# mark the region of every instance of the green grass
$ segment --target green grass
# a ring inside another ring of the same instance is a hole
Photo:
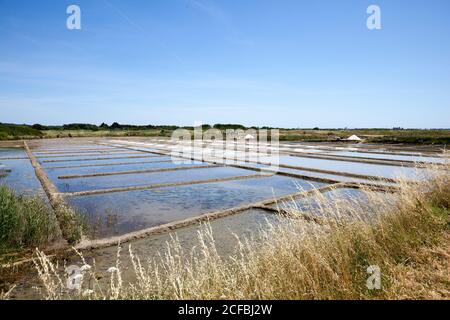
[[[280,141],[295,141],[316,142],[333,141],[337,138],[345,139],[354,134],[364,138],[367,142],[378,143],[428,144],[434,144],[445,145],[450,142],[450,130],[440,129],[425,130],[421,129],[353,129],[349,130],[339,129],[286,129],[280,128]],[[125,137],[129,136],[144,137],[170,137],[175,127],[171,126],[163,126],[151,128],[137,127],[125,127],[116,129],[97,127],[93,125],[87,125],[81,126],[71,125],[47,127],[36,125],[32,126],[0,123],[0,140],[6,140],[40,138],[60,138],[83,137]],[[236,128],[240,125],[219,125],[218,128]],[[185,128],[193,132],[193,128]],[[205,124],[205,129],[209,128]],[[96,128],[91,130],[90,127]]]
[[[47,204],[37,197],[30,198],[18,195],[7,187],[0,184],[0,254],[18,251],[28,248],[32,248],[44,246],[51,242],[57,236],[57,224]]]
[[[427,136],[409,136],[404,137],[400,136],[395,136],[391,137],[387,136],[388,137],[373,138],[368,141],[376,143],[393,144],[401,143],[404,144],[434,144],[445,145],[450,144],[450,137],[442,136],[437,136],[433,137]]]
[[[434,144],[445,145],[450,142],[450,130],[421,130],[417,129],[405,130],[369,129],[341,130],[336,129],[316,130],[309,129],[301,130],[294,130],[280,129],[279,141],[286,141],[324,142],[329,141],[333,141],[337,138],[345,139],[354,134],[364,138],[367,142],[376,143],[393,143],[416,144]],[[47,130],[43,131],[43,138],[50,138],[85,137],[125,137],[129,136],[144,137],[171,137],[173,131],[168,129],[164,130],[154,129],[140,130],[117,129],[115,130],[99,130],[95,131],[87,130]],[[190,130],[192,134],[194,130]]]
[[[21,125],[5,124],[0,123],[0,140],[11,140],[27,138],[39,138],[43,136],[43,134],[41,131],[34,129],[29,126],[25,125]]]
[[[354,129],[350,130],[330,129],[313,130],[311,129],[291,129],[293,130],[280,129],[280,141],[300,141],[319,142],[332,141],[339,137],[339,138],[344,139],[352,135],[356,135],[364,139],[368,142],[375,143],[385,143],[422,144],[434,144],[445,145],[450,142],[450,130],[438,129],[433,130],[413,129],[397,130],[399,129]]]
[[[89,232],[89,227],[86,220],[84,216],[80,214],[75,210],[64,202],[61,202],[54,206],[54,211],[57,218],[62,235],[67,242],[72,245],[77,243],[82,238],[83,232]]]
[[[95,130],[97,131],[89,130],[53,130],[43,130],[43,138],[59,138],[92,137],[126,137],[131,136],[146,137],[171,136],[172,131],[166,130],[157,130],[153,129],[143,130],[128,130],[124,129],[112,130]]]

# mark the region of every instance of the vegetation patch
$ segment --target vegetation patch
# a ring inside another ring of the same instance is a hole
[[[43,136],[43,133],[39,130],[35,129],[30,126],[24,125],[6,124],[0,123],[0,140],[12,140],[26,138],[39,138]]]
[[[42,247],[48,244],[57,237],[57,223],[49,207],[43,200],[38,197],[31,198],[18,195],[13,191],[4,185],[0,185],[0,254],[3,254],[30,248]]]
[[[450,141],[450,129],[434,129],[430,130],[418,129],[405,129],[401,128],[385,129],[371,128],[373,129],[361,129],[331,128],[327,129],[313,128],[307,129],[260,127],[247,127],[240,124],[213,124],[215,125],[204,124],[201,129],[204,131],[212,128],[224,131],[229,130],[267,129],[279,129],[279,141],[294,141],[317,142],[340,141],[349,137],[352,135],[356,135],[368,142],[376,143],[409,144],[424,144],[447,145]],[[186,129],[193,135],[194,131],[194,127],[190,126],[185,126],[181,127],[172,125],[136,125],[122,124],[115,122],[110,125],[103,123],[100,125],[80,123],[65,124],[60,126],[47,126],[39,124],[29,125],[0,124],[0,140],[14,139],[47,138],[95,137],[125,137],[129,136],[144,137],[171,137],[174,130],[179,129]]]

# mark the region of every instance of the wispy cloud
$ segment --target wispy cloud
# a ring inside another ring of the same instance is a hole
[[[216,2],[209,0],[185,0],[190,6],[196,9],[201,12],[214,22],[222,26],[227,31],[229,36],[228,39],[231,42],[240,45],[252,45],[254,42],[248,39],[244,39],[240,31],[237,27],[236,24],[226,10],[219,6]]]
[[[188,4],[200,10],[210,18],[216,22],[221,24],[227,27],[227,28],[234,29],[234,27],[230,17],[224,10],[215,3],[211,1],[207,0],[187,0]]]
[[[143,28],[133,20],[115,5],[113,5],[110,1],[106,0],[103,0],[103,3],[111,9],[117,14],[125,21],[134,28],[137,29],[142,32],[145,32],[144,28]]]
[[[132,19],[120,9],[115,5],[108,0],[103,0],[104,4],[111,9],[132,27],[140,32],[143,36],[151,39],[151,41],[155,42],[163,49],[174,59],[179,63],[182,63],[182,60],[178,54],[169,48],[168,44],[163,40],[153,34],[148,30],[143,27],[134,20]]]

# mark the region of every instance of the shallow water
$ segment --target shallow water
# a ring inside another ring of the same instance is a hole
[[[266,163],[273,163],[270,167],[275,168],[280,172],[286,172],[314,177],[321,177],[341,181],[368,182],[368,179],[347,177],[343,175],[337,175],[320,173],[304,170],[300,170],[289,168],[277,167],[278,163],[281,165],[286,165],[302,167],[314,169],[327,170],[345,173],[350,173],[364,175],[375,176],[385,178],[394,178],[403,177],[411,179],[422,179],[422,174],[424,170],[408,167],[380,165],[375,164],[357,163],[333,160],[315,159],[281,155],[279,158],[279,162],[270,157],[264,157],[259,160]],[[225,163],[245,165],[258,168],[270,168],[266,165],[249,162],[242,162],[229,160]]]
[[[318,209],[319,207],[319,203],[315,197],[307,197],[305,198],[300,198],[284,201],[274,204],[269,206],[276,209],[297,209],[301,210]],[[340,188],[335,190],[327,191],[322,193],[323,200],[331,201],[337,199],[344,200],[361,199],[365,199],[366,195],[363,191],[359,189],[347,188]]]
[[[207,213],[257,202],[277,196],[288,195],[303,190],[324,186],[325,184],[279,176],[166,188],[76,197],[66,197],[68,201],[84,215],[92,228],[92,238],[99,238],[122,234],[150,227],[181,220]],[[154,156],[148,153],[139,153],[149,157],[130,159],[113,159],[121,155],[105,155],[91,156],[109,158],[104,160],[68,161],[44,163],[45,160],[72,160],[90,157],[84,155],[59,157],[51,155],[39,159],[50,178],[57,186],[60,191],[76,191],[155,184],[159,183],[197,180],[244,175],[254,175],[254,171],[226,167],[142,174],[136,174],[62,180],[58,176],[76,174],[86,174],[183,166],[199,165],[199,162],[180,164],[169,162],[139,163],[145,161],[162,161],[171,160],[170,156]],[[275,224],[284,223],[291,220],[263,210],[249,210],[244,212],[212,221],[211,224],[217,248],[221,256],[228,256],[234,253],[237,242],[234,234],[240,237],[258,237],[259,231],[268,227],[267,221]],[[415,177],[416,169],[390,166],[296,157],[283,155],[279,158],[283,164],[393,178],[399,173],[411,177]],[[167,242],[176,234],[183,248],[190,250],[198,244],[197,233],[200,227],[196,225],[177,230],[177,231],[130,242],[135,253],[145,259],[156,257],[158,252],[164,252]],[[43,193],[29,160],[0,160],[12,172],[0,180],[20,191],[28,193]],[[75,152],[90,149],[101,151],[115,150],[123,152],[128,150],[100,146],[83,141],[71,144],[63,141],[33,141],[33,152]],[[405,156],[347,152],[361,147],[357,145],[347,145],[340,150],[331,147],[329,151],[318,150],[323,146],[296,144],[287,146],[321,154],[331,154],[388,159],[414,159],[405,152]],[[110,267],[115,265],[117,247],[112,247],[83,252],[89,263],[95,258],[98,271],[104,272]],[[364,194],[358,189],[339,189],[322,194],[325,199],[344,201],[350,199],[358,199],[364,203]],[[282,202],[277,205],[283,208],[317,209],[320,205],[311,197]],[[366,181],[366,180],[285,168],[280,168],[284,172],[298,173],[306,176],[330,178],[341,181]],[[121,259],[124,280],[132,279],[134,273],[126,250],[129,244],[125,244]],[[25,151],[18,149],[0,149],[0,157],[26,157]],[[160,151],[155,148],[167,148],[165,140],[153,140],[153,147],[136,147],[137,150]],[[31,289],[32,280],[18,288],[25,288],[23,292]],[[116,163],[112,166],[74,167],[81,165],[98,165]],[[265,167],[262,165],[237,161],[240,164],[256,167]],[[71,166],[72,168],[51,169],[52,166]],[[67,263],[79,263],[79,259],[72,257]],[[430,161],[429,157],[424,157],[422,161]],[[269,161],[270,157],[258,160]]]
[[[0,148],[0,162],[1,160],[2,162],[1,158],[17,158],[19,157],[26,158],[28,159],[26,154],[23,149],[15,148]]]
[[[329,179],[340,182],[347,182],[370,183],[374,183],[386,185],[393,184],[388,182],[380,181],[376,181],[368,179],[357,178],[338,175],[319,173],[315,172],[298,170],[294,169],[286,168],[279,168],[278,171],[306,176],[313,178],[318,178]]]
[[[242,205],[293,193],[303,190],[307,190],[325,185],[320,183],[313,183],[301,180],[277,176],[272,177],[215,183],[167,188],[152,190],[133,191],[120,193],[74,197],[68,197],[68,201],[86,215],[89,220],[98,222],[99,230],[96,237],[123,234],[128,232],[184,219],[206,213]],[[109,224],[105,222],[114,221]]]
[[[391,160],[418,161],[437,163],[442,163],[446,160],[442,157],[436,156],[432,154],[427,154],[427,156],[421,156],[421,152],[410,153],[412,152],[398,152],[404,155],[394,154],[381,154],[381,152],[386,151],[382,148],[372,150],[375,152],[367,152],[358,146],[354,147],[350,146],[346,147],[319,146],[315,147],[306,145],[299,148],[299,145],[293,144],[279,144],[278,150],[281,152],[303,152],[321,154],[333,156],[334,155],[346,156],[358,158],[362,157],[381,160]],[[209,143],[207,144],[201,144],[206,148],[203,150],[214,150],[219,151],[223,149],[224,145],[223,143]],[[256,151],[264,145],[252,144],[246,144],[246,147],[250,148],[254,151]],[[168,144],[159,144],[160,147],[170,149],[177,148],[176,146]],[[267,151],[278,149],[269,145],[265,145]],[[147,143],[146,146],[151,146],[156,145],[153,143]],[[185,147],[189,148],[190,144],[184,144]],[[231,144],[232,146],[236,144]]]
[[[409,178],[416,178],[418,170],[414,168],[398,166],[392,166],[375,164],[351,162],[334,160],[306,158],[286,155],[281,155],[277,158],[272,156],[263,156],[255,154],[254,159],[250,159],[251,161],[255,161],[278,163],[288,165],[313,168],[318,169],[335,171],[353,173],[364,175],[369,175],[390,178],[404,177]],[[232,151],[228,151],[224,153],[219,151],[215,154],[219,159],[224,155],[231,158],[236,158],[240,160],[245,160],[245,156],[248,156],[248,154]],[[232,160],[228,160],[227,163],[233,162]],[[347,153],[352,154],[352,151]],[[143,146],[141,149],[145,149]]]
[[[10,171],[6,173],[6,176],[0,178],[0,184],[5,184],[20,194],[31,196],[38,195],[45,198],[45,194],[38,179],[36,178],[34,170],[28,158],[21,160],[0,160],[0,164],[3,165],[0,169]],[[0,155],[8,154],[8,157],[28,157],[23,149],[0,149]]]
[[[354,157],[361,157],[374,159],[387,160],[398,160],[418,162],[443,163],[445,162],[445,158],[433,157],[423,157],[407,155],[395,155],[385,154],[387,155],[359,152],[347,152],[343,151],[341,152],[328,152],[327,155],[334,155]]]
[[[101,165],[113,163],[119,163],[128,162],[131,164],[138,162],[148,161],[169,160],[171,158],[166,156],[164,157],[157,157],[150,156],[143,158],[120,158],[108,157],[100,157],[103,158],[108,158],[104,160],[94,160],[72,161],[68,161],[48,162],[40,161],[42,168],[57,166],[65,166],[90,165]]]
[[[50,160],[67,161],[71,160],[75,161],[76,160],[78,161],[84,159],[90,159],[94,160],[97,158],[124,158],[136,156],[146,156],[147,154],[139,152],[130,152],[132,151],[124,153],[116,153],[118,152],[110,153],[88,153],[82,154],[84,153],[58,154],[35,154],[38,161],[43,162]]]
[[[210,225],[218,254],[225,259],[235,255],[237,249],[238,239],[252,238],[257,242],[260,238],[260,231],[265,230],[272,224],[286,223],[288,220],[262,210],[249,210],[238,214],[211,221]],[[199,247],[198,232],[206,227],[199,224],[179,229],[173,232],[149,237],[144,239],[136,240],[122,245],[119,259],[122,279],[126,283],[136,281],[135,274],[129,253],[130,246],[135,256],[139,257],[145,268],[147,260],[154,259],[158,261],[160,253],[163,257],[167,250],[167,246],[176,238],[187,258],[194,247]],[[89,265],[93,266],[96,274],[102,277],[99,283],[106,289],[109,285],[109,277],[108,268],[116,266],[117,255],[118,249],[116,245],[106,248],[82,251],[84,259]],[[38,299],[42,298],[33,287],[41,287],[36,272],[33,268],[29,273],[23,276],[12,293],[11,299]],[[64,276],[63,266],[75,265],[81,267],[83,263],[78,255],[72,254],[63,261],[59,261],[59,273]]]
[[[390,166],[374,164],[359,163],[340,161],[333,160],[315,159],[287,156],[280,156],[280,163],[288,165],[306,167],[335,171],[354,173],[364,175],[369,175],[390,178],[395,178],[401,176],[412,178],[416,177],[418,169],[407,167]]]
[[[116,235],[191,217],[204,213],[246,204],[297,192],[299,187],[306,189],[325,185],[324,184],[278,176],[262,178],[157,189],[77,197],[72,197],[68,200],[87,217],[94,227],[96,237]],[[210,164],[185,160],[188,163],[160,162],[156,161],[170,161],[172,157],[136,152],[136,154],[147,158],[125,158],[119,154],[115,155],[71,156],[62,154],[49,154],[39,160],[51,180],[61,192],[71,192],[151,185],[155,184],[183,182],[240,176],[255,175],[255,171],[229,167],[221,167],[174,171],[76,178],[72,179],[59,179],[58,176],[69,175],[102,173],[164,168],[185,167]],[[280,159],[281,164],[392,178],[400,174],[409,177],[415,177],[416,169],[400,167],[319,159],[314,159],[282,155]],[[92,149],[98,152],[112,150],[120,152],[134,152],[128,149],[97,145],[81,141],[75,143],[35,141],[33,152],[75,152]],[[43,191],[28,160],[10,160],[16,169],[9,177],[7,183],[16,185],[18,189]],[[301,174],[312,178],[316,177],[344,181],[368,182],[368,180],[286,168],[278,168],[281,172]],[[243,165],[256,168],[267,167],[259,164],[228,160],[227,163]],[[4,156],[26,156],[23,150],[4,150]],[[314,146],[291,144],[290,148],[300,148],[309,152],[314,151]],[[156,148],[167,148],[166,141],[153,140],[152,146]],[[333,153],[354,156],[356,153],[343,150],[331,150],[328,154]],[[148,151],[157,149],[141,144],[132,149]],[[19,173],[23,174],[28,169],[28,179],[21,179]],[[273,157],[264,157],[257,160],[269,162]],[[75,161],[81,159],[90,159],[96,157],[108,159]],[[239,157],[247,154],[240,152],[230,152]],[[360,156],[379,156],[371,154],[359,153]],[[57,166],[69,166],[69,168],[50,168]],[[390,155],[382,156],[387,159],[396,157]],[[46,160],[58,160],[58,162],[43,162]],[[351,146],[346,150],[354,150]]]
[[[282,223],[286,219],[260,209],[253,209],[238,214],[211,221],[210,224],[216,247],[220,256],[224,257],[233,256],[236,252],[238,241],[236,236],[240,239],[258,237],[260,231],[266,229],[269,223],[276,224]],[[145,239],[138,240],[124,245],[123,257],[125,262],[124,265],[129,267],[128,256],[128,249],[130,244],[134,253],[141,257],[150,258],[157,258],[157,252],[164,254],[167,248],[167,244],[170,243],[172,238],[178,238],[181,247],[188,252],[195,246],[199,246],[198,236],[197,232],[205,227],[200,224],[179,229],[169,234],[165,234],[152,236]],[[106,270],[110,267],[115,265],[117,251],[117,247],[108,247],[110,248],[99,249],[84,254],[89,258],[94,258],[98,261],[97,266],[100,270]]]
[[[65,180],[57,179],[54,183],[61,192],[74,192],[91,190],[115,188],[121,188],[137,186],[144,186],[156,184],[169,183],[185,182],[197,180],[205,180],[238,176],[246,176],[254,174],[254,172],[246,170],[228,167],[218,167],[208,168],[206,167],[201,169],[174,171],[147,173],[131,174],[123,175],[105,176],[71,179]]]
[[[237,242],[236,235],[241,239],[246,238],[256,237],[260,230],[266,229],[269,223],[277,224],[282,222],[283,218],[263,210],[253,209],[238,214],[211,221],[210,223],[216,246],[220,255],[226,257],[234,254],[236,249]],[[205,228],[200,224],[192,226],[179,229],[169,234],[156,235],[148,238],[131,242],[130,244],[134,253],[142,257],[150,258],[157,257],[156,252],[164,253],[167,247],[167,243],[170,243],[172,238],[177,237],[180,243],[182,248],[188,251],[199,244],[197,231]],[[102,263],[105,269],[113,265],[117,251],[117,247],[109,247],[111,248],[97,249],[91,257],[101,257]],[[128,244],[123,246],[128,248]]]
[[[129,163],[125,165],[119,165],[105,166],[64,168],[46,168],[46,172],[51,179],[55,181],[57,180],[59,176],[71,175],[86,174],[104,173],[129,171],[138,170],[146,170],[166,168],[186,167],[187,168],[202,165],[207,166],[210,164],[199,162],[193,162],[189,164],[179,164],[172,162],[152,162],[150,163],[136,163],[138,164]],[[157,161],[165,161],[163,160],[154,160]]]
[[[269,206],[278,210],[283,209],[289,212],[303,212],[321,217],[323,217],[324,207],[327,214],[332,213],[336,215],[324,218],[331,218],[346,217],[352,219],[364,220],[369,222],[376,216],[375,214],[379,208],[376,207],[376,202],[368,200],[374,195],[382,197],[384,204],[389,203],[393,204],[396,200],[395,194],[374,192],[368,193],[360,189],[346,188],[340,188],[322,193],[320,196],[314,196],[294,199],[277,203]],[[355,211],[351,209],[356,207],[358,216],[354,217]]]

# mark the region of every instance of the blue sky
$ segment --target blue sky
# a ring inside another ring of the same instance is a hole
[[[0,0],[0,122],[58,124],[70,122],[156,124],[193,125],[195,120],[205,123],[236,123],[290,127],[450,127],[450,0],[397,0],[393,1],[337,0],[235,0],[40,0]],[[67,30],[66,25],[66,8],[73,3],[81,7],[81,30]],[[381,7],[382,30],[368,30],[366,26],[367,8],[372,3]]]

